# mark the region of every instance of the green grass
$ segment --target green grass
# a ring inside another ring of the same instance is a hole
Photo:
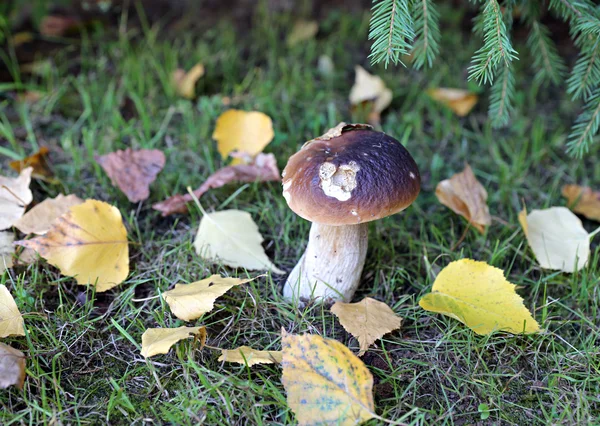
[[[3,172],[10,159],[33,153],[41,143],[51,148],[53,165],[62,185],[33,184],[36,202],[60,192],[108,201],[120,209],[129,232],[131,269],[128,280],[110,292],[77,298],[84,289],[42,261],[1,275],[0,282],[8,286],[25,316],[27,337],[3,340],[28,354],[25,390],[0,390],[0,423],[5,424],[146,424],[287,424],[293,421],[276,366],[247,367],[217,362],[218,352],[194,347],[191,341],[177,344],[170,353],[145,360],[138,351],[145,328],[182,326],[160,299],[135,302],[167,290],[176,283],[197,280],[214,273],[245,277],[257,274],[206,263],[193,252],[192,241],[201,216],[194,208],[189,216],[163,218],[151,208],[152,203],[201,184],[208,175],[223,165],[211,137],[216,118],[224,111],[223,97],[233,98],[232,108],[263,111],[274,119],[275,138],[266,151],[275,153],[280,167],[305,142],[341,121],[352,121],[347,98],[354,76],[353,65],[368,63],[367,16],[332,14],[321,22],[318,38],[288,50],[284,41],[292,16],[271,16],[258,11],[252,29],[237,33],[226,21],[204,31],[166,32],[157,26],[120,32],[99,28],[93,36],[65,40],[65,46],[40,76],[20,75],[23,84],[50,94],[35,106],[16,104],[8,96],[0,99],[0,142]],[[566,133],[578,106],[554,95],[557,91],[536,86],[528,74],[526,53],[519,62],[517,110],[509,128],[493,131],[486,120],[487,90],[471,115],[461,120],[430,101],[424,93],[429,86],[466,87],[466,67],[480,40],[455,30],[463,18],[458,11],[446,10],[442,54],[432,71],[420,72],[403,68],[375,68],[394,92],[394,101],[383,117],[382,129],[402,141],[415,158],[423,176],[423,191],[413,206],[402,213],[370,224],[369,254],[355,302],[368,295],[389,304],[404,320],[402,329],[385,336],[362,358],[374,374],[377,413],[385,418],[416,424],[472,424],[481,421],[480,404],[489,405],[489,424],[597,424],[600,420],[600,247],[594,242],[589,267],[573,275],[540,269],[516,220],[523,202],[531,209],[566,204],[559,194],[562,183],[579,183],[600,187],[597,144],[583,162],[565,156]],[[206,325],[210,346],[225,348],[247,345],[257,348],[280,350],[280,331],[313,333],[340,340],[354,350],[359,346],[323,305],[294,306],[280,296],[284,277],[269,274],[219,298],[213,311],[191,324]],[[429,291],[437,273],[451,261],[466,257],[481,260],[503,269],[546,332],[526,337],[498,333],[481,338],[453,319],[425,312],[418,305],[419,298]],[[290,271],[305,247],[310,224],[289,211],[277,183],[231,185],[208,193],[200,200],[207,211],[233,207],[250,212],[265,238],[266,251],[278,267]],[[167,157],[167,165],[153,185],[150,199],[138,205],[129,203],[94,161],[94,155],[126,148],[161,148]],[[493,223],[484,236],[471,229],[462,243],[454,250],[467,222],[439,204],[433,193],[438,182],[461,169],[467,160],[488,191]],[[169,83],[170,72],[177,66],[188,68],[201,61],[208,70],[197,86],[198,100],[178,100]],[[320,54],[330,55],[336,67],[333,77],[320,76],[316,64]],[[137,117],[125,121],[119,106],[127,96],[134,102]],[[599,224],[583,221],[590,232]]]

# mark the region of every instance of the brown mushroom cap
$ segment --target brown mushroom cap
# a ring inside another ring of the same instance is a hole
[[[420,190],[420,175],[416,164],[410,154],[398,141],[384,133],[371,130],[371,126],[357,124],[352,126],[341,123],[324,135],[306,143],[301,150],[292,156],[283,172],[283,194],[289,206],[296,214],[310,221],[331,226],[357,224],[374,220],[399,212],[409,206],[416,198]]]

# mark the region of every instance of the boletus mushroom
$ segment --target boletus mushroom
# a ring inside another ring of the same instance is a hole
[[[283,291],[284,297],[293,299],[314,298],[349,301],[358,287],[366,256],[368,243],[368,222],[382,218],[404,210],[414,201],[420,190],[420,175],[416,163],[409,153],[398,141],[384,133],[375,131],[369,125],[340,123],[325,134],[305,143],[301,149],[290,158],[283,172],[283,195],[291,209],[301,217],[312,222],[308,244],[304,254],[287,279]]]

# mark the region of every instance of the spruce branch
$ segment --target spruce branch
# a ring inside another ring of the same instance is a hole
[[[505,63],[500,65],[501,69],[498,78],[491,87],[490,103],[488,112],[488,116],[491,121],[492,127],[496,128],[505,126],[508,122],[513,108],[513,102],[515,91],[515,80],[513,70],[508,64]]]
[[[583,111],[579,116],[571,129],[567,144],[567,152],[570,154],[580,158],[589,151],[589,146],[594,142],[594,137],[598,132],[600,125],[600,88],[597,87],[589,98],[585,106]]]
[[[533,67],[536,71],[535,80],[540,83],[546,83],[550,82],[558,86],[564,78],[567,69],[563,59],[561,58],[555,45],[550,37],[550,31],[542,24],[535,19],[532,23],[527,45],[532,54],[533,62]]]
[[[415,40],[412,51],[413,59],[413,65],[417,70],[424,66],[431,67],[436,56],[439,52],[439,45],[440,33],[438,21],[439,21],[439,14],[432,0],[415,0],[413,7],[414,24],[415,32]]]
[[[583,95],[584,99],[590,96],[594,87],[597,87],[600,82],[600,37],[584,37],[582,38],[587,40],[581,43],[581,51],[575,65],[567,82],[568,87],[566,92],[571,95],[573,99],[578,99]]]
[[[384,62],[386,68],[391,60],[395,64],[402,63],[400,59],[401,55],[408,54],[412,46],[412,42],[415,36],[412,17],[410,13],[410,8],[408,0],[374,0],[374,5],[372,9],[372,16],[370,22],[369,40],[373,40],[370,57],[373,64]]]

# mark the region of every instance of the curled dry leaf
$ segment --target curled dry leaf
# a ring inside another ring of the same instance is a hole
[[[13,385],[22,390],[26,375],[25,368],[26,370],[26,357],[22,352],[3,343],[0,343],[0,388],[7,388]]]
[[[340,342],[314,335],[295,335],[284,333],[282,339],[282,365],[283,371],[281,380],[287,393],[288,406],[293,410],[300,425],[328,424],[333,425],[355,425],[366,421],[374,417],[373,384],[373,377],[362,361]]]
[[[46,234],[30,240],[17,241],[16,244],[33,249],[51,264],[59,268],[62,273],[69,276],[74,276],[80,285],[95,285],[97,292],[103,292],[120,284],[127,276],[129,272],[129,265],[127,232],[123,224],[120,212],[117,208],[99,200],[87,200],[82,204],[74,206],[65,214],[57,219]]]
[[[359,342],[360,349],[358,356],[362,356],[373,343],[387,333],[400,328],[401,324],[402,318],[395,314],[389,306],[382,302],[368,297],[357,303],[351,303],[337,302],[331,307],[331,311],[337,316],[344,329],[355,337]]]
[[[487,204],[487,193],[485,189],[477,180],[470,166],[467,163],[463,171],[454,175],[450,178],[439,183],[435,193],[440,203],[448,207],[456,213],[464,217],[482,234],[485,232],[485,227],[491,225],[491,218]]]
[[[147,358],[159,354],[166,354],[174,344],[181,340],[197,336],[201,338],[202,334],[205,330],[205,326],[191,327],[182,326],[178,328],[152,328],[145,331],[142,336],[142,342],[141,355]]]
[[[388,88],[380,77],[368,73],[365,69],[360,66],[355,66],[356,75],[355,82],[351,90],[349,97],[350,102],[353,106],[366,105],[368,113],[368,120],[370,124],[375,125],[379,124],[381,112],[389,106],[393,97],[392,91]]]
[[[214,307],[214,301],[233,287],[239,285],[252,281],[252,279],[242,279],[213,275],[205,279],[188,284],[177,284],[173,290],[166,291],[162,295],[163,299],[167,302],[172,312],[178,318],[187,321],[197,319],[205,313],[210,312]]]
[[[24,336],[25,334],[23,318],[12,296],[5,285],[0,285],[0,338],[11,336]]]
[[[571,210],[584,216],[589,219],[600,221],[600,192],[594,191],[590,188],[577,185],[564,185],[562,188],[562,195],[566,198]]]
[[[195,96],[195,86],[197,81],[204,75],[205,71],[203,64],[198,63],[187,72],[180,68],[176,69],[172,74],[172,83],[177,94],[182,97],[188,99],[193,99]]]
[[[0,231],[0,275],[2,275],[5,270],[13,266],[13,261],[14,247],[13,243],[14,239],[14,233],[5,231]]]
[[[49,149],[44,146],[39,149],[39,151],[21,160],[13,161],[9,163],[10,167],[18,172],[20,172],[29,167],[33,167],[32,176],[34,178],[48,181],[52,183],[59,182],[53,177],[53,173],[50,167],[48,159]]]
[[[318,23],[315,21],[308,21],[300,20],[295,23],[291,31],[288,35],[286,41],[288,47],[292,47],[302,42],[310,40],[314,38],[318,31]]]
[[[21,171],[19,177],[15,178],[11,178],[0,176],[0,230],[4,230],[10,227],[22,216],[25,211],[25,207],[30,204],[33,198],[32,193],[29,188],[31,180],[31,175],[33,171],[33,167],[29,167]]]
[[[465,90],[450,88],[432,88],[427,91],[427,94],[433,99],[451,109],[457,116],[462,117],[466,116],[478,102],[478,96],[475,94]]]
[[[160,150],[133,150],[129,148],[124,151],[119,150],[102,156],[96,156],[96,160],[105,171],[110,178],[113,184],[117,186],[127,197],[132,202],[138,202],[146,199],[150,196],[149,186],[154,180],[165,164],[165,156]]]
[[[580,270],[587,264],[590,253],[590,235],[583,227],[581,220],[568,209],[564,207],[552,207],[544,210],[533,210],[529,215],[525,209],[519,214],[519,221],[523,229],[529,244],[537,260],[542,268],[572,273]]]
[[[282,351],[266,351],[256,350],[246,346],[242,346],[231,350],[221,349],[221,355],[217,361],[237,363],[244,365],[251,366],[258,364],[271,364],[275,363],[280,364],[282,361]]]
[[[231,153],[237,151],[246,153],[252,157],[263,151],[264,148],[270,143],[274,136],[273,124],[271,118],[267,115],[261,112],[253,111],[248,112],[240,110],[231,109],[221,114],[217,120],[215,129],[212,136],[217,142],[217,148],[223,159],[227,158]],[[235,158],[231,164],[234,165],[242,163],[239,158]]]
[[[220,169],[208,177],[208,179],[198,188],[194,191],[194,195],[199,198],[210,189],[218,188],[235,181],[242,182],[253,182],[278,181],[281,179],[279,170],[274,155],[270,154],[259,153],[249,164],[241,164],[229,166]],[[192,195],[188,194],[180,195],[178,194],[152,206],[154,209],[162,212],[162,216],[178,213],[185,213],[188,211],[186,203],[193,201]]]
[[[263,238],[249,213],[238,210],[227,210],[213,213],[204,213],[194,243],[196,251],[201,257],[214,262],[219,262],[232,267],[239,267],[251,270],[268,269],[276,273],[283,273],[268,258],[262,246]]]
[[[76,205],[82,204],[83,200],[73,194],[65,196],[60,193],[55,199],[48,198],[39,204],[33,207],[18,220],[13,225],[24,234],[29,234],[34,233],[40,235],[45,234],[50,228],[52,223],[59,217],[68,212],[70,208]]]

